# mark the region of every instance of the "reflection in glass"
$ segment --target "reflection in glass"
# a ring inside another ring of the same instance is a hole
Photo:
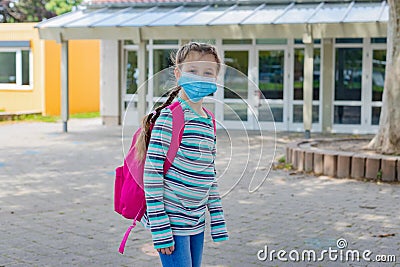
[[[361,122],[361,107],[359,106],[335,106],[334,109],[334,123],[337,124],[360,124]]]
[[[135,94],[137,90],[138,86],[138,79],[139,71],[137,61],[137,52],[135,51],[128,51],[127,54],[126,76],[126,94]]]
[[[363,39],[361,38],[336,38],[335,42],[338,43],[362,43],[363,41]]]
[[[283,122],[283,109],[282,105],[276,105],[276,106],[271,104],[270,106],[273,117],[275,122]]]
[[[154,51],[154,60],[153,64],[154,70],[154,74],[156,74],[162,70],[169,67],[168,71],[163,71],[156,77],[158,78],[153,80],[154,92],[154,96],[166,96],[169,90],[176,85],[176,83],[173,72],[173,68],[169,68],[173,66],[173,63],[171,59],[171,53],[174,53],[174,50],[168,49],[158,49]]]
[[[270,44],[277,45],[281,44],[282,45],[286,45],[287,43],[287,39],[275,39],[269,38],[271,39],[256,39],[256,44]]]
[[[239,121],[247,121],[247,106],[246,104],[238,103],[228,103],[224,105],[224,120]]]
[[[0,52],[0,83],[10,83],[15,84],[16,82],[16,53],[14,52]]]
[[[381,108],[382,107],[372,107],[371,114],[371,124],[374,125],[379,125],[380,116]]]
[[[361,93],[362,71],[362,48],[336,48],[336,59],[335,82],[335,100],[352,100],[361,101]]]
[[[221,41],[223,42],[221,43],[226,44],[252,44],[252,40],[250,39],[225,39]]]
[[[225,73],[224,80],[224,86],[225,84],[224,93],[224,98],[242,98],[247,99],[248,89],[248,81],[247,77],[248,73],[248,51],[225,51],[225,64],[233,68],[227,68]],[[243,73],[241,74],[234,70],[235,69]]]
[[[386,44],[387,40],[387,38],[371,38],[371,43],[382,43]]]
[[[386,50],[374,50],[373,53],[373,64],[372,85],[372,101],[382,101],[382,97],[384,86],[385,77],[386,57]]]
[[[294,100],[303,100],[303,96],[304,66],[304,49],[295,49],[294,60]],[[314,49],[313,84],[313,100],[319,100],[320,76],[320,49]]]
[[[133,40],[124,40],[123,43],[125,45],[134,45],[134,44]]]
[[[302,123],[303,121],[303,105],[293,105],[293,122],[296,123]],[[313,105],[312,108],[312,123],[318,123],[319,121],[319,106],[317,105]]]
[[[270,109],[270,107],[268,103],[264,98],[263,101],[262,99],[258,108],[258,121],[263,122],[273,122],[274,120],[274,116],[281,120],[282,122],[283,116],[280,117],[281,111],[283,111],[281,108],[283,106],[281,105],[276,105],[279,107],[277,108],[282,110],[279,111],[279,109],[276,114],[274,115],[273,114]],[[275,105],[275,111],[277,107]]]
[[[26,50],[21,52],[22,56],[22,85],[29,85],[30,81],[29,65],[30,65],[29,61],[29,57],[30,51]]]
[[[284,51],[280,50],[274,51],[259,51],[259,87],[266,99],[283,99],[283,92],[284,70]]]
[[[158,44],[166,44],[164,45],[169,44],[176,44],[176,45],[178,44],[178,40],[155,40],[154,39],[153,44],[157,45]]]

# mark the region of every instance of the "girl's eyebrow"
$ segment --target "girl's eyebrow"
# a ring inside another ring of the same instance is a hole
[[[209,71],[214,72],[216,71],[212,68],[207,68],[206,71]]]

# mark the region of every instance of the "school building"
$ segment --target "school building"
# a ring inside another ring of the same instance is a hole
[[[170,53],[182,44],[191,40],[207,41],[216,45],[225,63],[241,72],[245,75],[232,77],[226,71],[223,82],[228,89],[216,91],[214,100],[208,99],[206,104],[215,114],[222,127],[271,130],[275,127],[280,131],[342,132],[351,133],[373,133],[377,131],[382,101],[386,61],[386,43],[389,8],[386,0],[353,1],[341,0],[318,1],[312,0],[279,0],[261,1],[257,0],[237,1],[167,0],[163,1],[141,0],[92,0],[76,11],[41,22],[37,26],[41,39],[54,40],[61,45],[62,63],[67,64],[69,54],[68,43],[74,40],[100,39],[100,111],[105,124],[137,124],[140,117],[163,99],[167,85],[171,84],[171,78],[168,74],[144,85],[146,90],[136,90],[148,78],[171,65]],[[68,95],[68,67],[62,73],[64,95]],[[272,112],[272,116],[263,113],[262,97],[266,98]],[[64,109],[64,119],[66,124],[68,110]],[[126,109],[130,110],[126,118],[124,116]]]
[[[38,23],[0,23],[0,113],[14,114],[19,113],[39,113],[45,115],[59,115],[61,102],[61,82],[60,77],[61,69],[61,45],[52,40],[40,40],[38,30],[33,27]],[[98,112],[100,100],[100,86],[99,82],[100,68],[100,40],[73,40],[68,43],[70,48],[69,67],[70,72],[69,79],[70,90],[69,105],[71,113]]]

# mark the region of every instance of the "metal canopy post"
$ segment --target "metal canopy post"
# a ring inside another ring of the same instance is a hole
[[[68,78],[69,74],[68,71],[68,41],[62,41],[61,46],[61,116],[63,123],[63,132],[67,132],[68,130],[67,126],[69,117],[69,89]]]
[[[303,109],[303,121],[305,133],[305,138],[311,138],[311,133],[310,135],[312,124],[312,111],[313,89],[313,40],[310,31],[309,27],[303,37],[303,43],[305,43],[304,64],[304,69],[303,92],[303,102],[304,100]]]

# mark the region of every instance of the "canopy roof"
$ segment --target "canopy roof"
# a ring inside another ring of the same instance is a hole
[[[301,38],[305,32],[315,38],[332,37],[373,37],[386,36],[386,28],[388,19],[389,7],[386,1],[378,2],[331,2],[327,3],[312,1],[307,3],[301,2],[282,3],[222,1],[213,3],[201,2],[177,2],[171,1],[154,3],[150,1],[137,2],[131,1],[123,7],[119,6],[107,6],[99,7],[100,0],[83,9],[56,17],[40,23],[36,26],[39,30],[42,39],[68,40],[73,39],[130,39],[136,41],[154,39],[226,38],[234,39],[249,38],[280,38],[293,37]]]

